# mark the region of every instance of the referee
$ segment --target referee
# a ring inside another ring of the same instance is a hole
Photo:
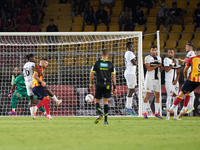
[[[108,112],[108,101],[111,96],[111,85],[113,80],[113,92],[115,95],[116,89],[116,81],[115,70],[114,66],[112,62],[108,61],[109,53],[107,49],[102,49],[101,55],[102,59],[99,60],[95,62],[95,63],[91,70],[90,77],[90,88],[93,88],[93,85],[92,85],[94,73],[96,72],[97,79],[95,97],[97,114],[99,115],[95,121],[95,125],[96,124],[102,119],[103,115],[103,114],[100,107],[100,101],[103,96],[104,98],[104,115],[105,117],[104,124],[108,124],[107,120]]]

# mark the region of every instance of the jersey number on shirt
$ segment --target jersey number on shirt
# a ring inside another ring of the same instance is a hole
[[[25,74],[24,75],[25,77],[30,75],[30,74],[29,70],[26,70],[25,68]]]

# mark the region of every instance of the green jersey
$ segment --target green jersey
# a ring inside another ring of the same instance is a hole
[[[14,82],[15,85],[19,85],[17,87],[17,91],[27,92],[26,91],[26,89],[25,80],[22,75],[21,75],[17,77]]]

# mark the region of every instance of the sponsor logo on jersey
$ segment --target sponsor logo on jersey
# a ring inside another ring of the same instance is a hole
[[[100,66],[100,67],[107,68],[108,68],[108,63],[102,63],[101,61]]]

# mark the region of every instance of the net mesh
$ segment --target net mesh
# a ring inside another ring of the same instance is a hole
[[[94,35],[54,36],[52,35],[44,36],[1,36],[0,39],[0,57],[1,72],[0,74],[1,86],[0,90],[1,94],[0,115],[7,115],[7,112],[11,111],[11,98],[7,98],[6,96],[9,92],[11,88],[11,78],[14,74],[13,71],[14,67],[19,67],[21,72],[24,65],[27,61],[25,55],[32,53],[36,55],[36,65],[39,65],[40,59],[45,58],[48,60],[48,68],[45,69],[44,74],[45,72],[44,80],[47,84],[50,90],[52,90],[58,99],[62,99],[64,101],[58,107],[56,104],[51,98],[50,105],[50,113],[54,116],[92,116],[96,115],[95,107],[95,103],[86,104],[85,97],[89,92],[94,95],[95,89],[90,92],[89,85],[89,76],[91,68],[95,61],[100,58],[100,52],[103,47],[109,50],[109,60],[115,64],[117,84],[117,93],[109,99],[109,115],[113,115],[116,116],[121,115],[125,116],[126,114],[123,110],[125,106],[126,96],[128,91],[124,75],[125,66],[124,61],[124,54],[126,50],[126,42],[131,41],[133,42],[136,53],[138,52],[139,46],[138,42],[140,38],[138,34],[126,35]],[[17,105],[16,109],[17,115],[30,115],[29,108],[29,102],[26,98],[22,98],[17,101]],[[134,107],[138,112],[138,87],[136,87],[136,92],[133,98],[133,103]],[[101,100],[101,107],[103,107],[103,100]],[[43,115],[42,112],[38,112],[38,115]],[[95,85],[95,78],[94,83]]]

